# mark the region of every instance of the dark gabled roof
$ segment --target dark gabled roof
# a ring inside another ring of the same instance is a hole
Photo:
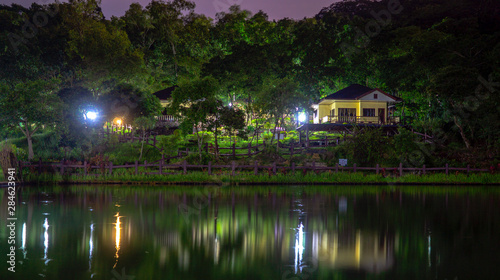
[[[360,96],[364,95],[364,94],[373,90],[371,88],[357,84],[354,84],[350,86],[336,92],[327,96],[322,99],[350,99],[350,100],[358,98]]]
[[[374,89],[364,86],[358,84],[354,84],[334,93],[327,96],[319,100],[318,103],[325,99],[336,100],[355,100],[360,98],[366,95],[375,90],[377,90],[391,98],[392,98],[397,101],[402,101],[402,99],[398,98],[386,93],[379,89]]]
[[[178,86],[176,85],[156,92],[154,93],[153,94],[161,100],[167,100],[171,98],[173,92]]]

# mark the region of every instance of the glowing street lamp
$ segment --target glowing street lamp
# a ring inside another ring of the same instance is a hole
[[[306,120],[306,114],[304,112],[300,112],[298,115],[298,120],[300,123],[304,123]]]
[[[87,112],[85,116],[87,117],[85,118],[92,120],[92,121],[96,119],[97,117],[97,112],[92,111],[88,111],[90,112]]]

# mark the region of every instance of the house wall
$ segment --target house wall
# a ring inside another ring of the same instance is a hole
[[[385,117],[384,121],[387,122],[387,102],[383,101],[367,101],[361,100],[360,103],[360,108],[359,112],[360,112],[359,116],[362,116],[363,112],[363,109],[375,109],[375,117],[379,117],[378,111],[379,107],[381,109],[385,109]],[[361,119],[361,121],[373,121],[373,118],[367,118],[365,119]]]
[[[365,96],[361,97],[360,100],[365,101],[373,101],[373,100],[377,101],[394,102],[394,99],[391,98],[380,91],[378,90],[374,90],[374,91],[370,93]],[[377,99],[374,98],[374,94],[377,94]]]
[[[330,114],[331,106],[333,105],[319,105],[318,110],[318,120],[321,120],[322,124],[324,121],[323,119],[325,116],[329,116]]]
[[[378,113],[379,108],[385,109],[385,122],[387,122],[388,109],[387,108],[387,101],[356,100],[351,100],[347,101],[341,100],[336,100],[332,104],[326,105],[321,103],[318,107],[318,112],[317,116],[314,120],[314,123],[323,123],[327,121],[331,111],[333,108],[335,111],[335,115],[338,116],[339,108],[349,108],[356,109],[356,116],[361,117],[363,116],[363,108],[375,109],[375,117],[379,118]],[[367,118],[361,118],[360,121],[371,122],[377,121],[372,117]]]

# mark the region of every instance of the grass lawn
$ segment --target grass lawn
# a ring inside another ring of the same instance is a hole
[[[149,175],[121,174],[117,173],[110,176],[106,175],[102,176],[80,176],[72,175],[62,176],[59,174],[44,174],[40,176],[28,176],[25,180],[31,182],[81,183],[118,183],[151,184],[156,183],[179,184],[185,183],[198,184],[221,184],[238,185],[243,184],[247,185],[258,184],[373,184],[396,184],[400,183],[405,184],[500,184],[500,174],[452,174],[448,175],[442,174],[438,174],[416,175],[410,174],[399,177],[394,177],[390,176],[386,177],[374,174],[365,174],[361,172],[353,173],[344,172],[342,173],[326,172],[318,174],[311,172],[304,174],[300,172],[284,174],[280,172],[275,175],[264,174],[254,175],[250,172],[238,172],[233,176],[227,172],[214,175],[209,175],[205,172],[190,172],[186,174]]]

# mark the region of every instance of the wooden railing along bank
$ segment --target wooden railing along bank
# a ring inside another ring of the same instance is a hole
[[[472,172],[491,172],[492,170],[467,167],[463,168],[451,167],[447,164],[443,167],[433,167],[429,168],[424,165],[421,167],[403,167],[402,162],[396,167],[382,167],[378,164],[374,167],[359,167],[355,164],[352,166],[340,166],[337,164],[332,167],[318,166],[315,161],[308,165],[298,166],[293,162],[289,165],[278,165],[276,162],[270,165],[262,165],[255,161],[254,164],[239,165],[234,161],[229,164],[221,165],[210,162],[205,165],[196,165],[188,164],[185,160],[180,163],[172,164],[167,164],[165,158],[156,162],[149,163],[145,160],[142,164],[137,161],[129,164],[115,165],[110,161],[97,164],[91,164],[87,162],[79,163],[72,163],[64,160],[58,163],[49,163],[40,161],[36,163],[24,162],[19,162],[19,170],[18,175],[22,178],[23,169],[29,168],[31,172],[39,173],[48,172],[58,173],[62,175],[101,176],[112,175],[114,171],[128,169],[128,174],[143,175],[155,175],[186,174],[190,171],[198,171],[207,172],[208,175],[213,175],[215,170],[230,172],[234,176],[236,171],[249,171],[256,175],[260,172],[265,172],[265,174],[274,175],[278,172],[290,172],[300,171],[305,172],[309,171],[316,172],[345,172],[372,171],[377,174],[402,176],[408,172],[424,174],[428,172],[443,172],[447,175],[451,172],[462,172],[468,174]]]

